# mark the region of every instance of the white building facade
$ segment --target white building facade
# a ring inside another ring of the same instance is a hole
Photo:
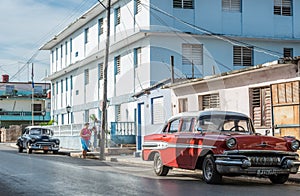
[[[284,56],[295,56],[300,54],[300,25],[299,21],[300,10],[295,8],[300,6],[300,2],[296,0],[209,0],[112,0],[111,11],[111,20],[110,51],[108,69],[108,98],[109,102],[108,113],[109,129],[111,122],[132,122],[137,125],[138,133],[142,135],[150,133],[152,128],[156,127],[172,114],[171,101],[164,97],[170,97],[170,93],[153,95],[148,97],[148,101],[146,104],[144,98],[135,98],[133,95],[171,76],[170,56],[174,56],[175,78],[197,78],[252,66],[275,60]],[[91,114],[95,114],[99,120],[101,115],[100,107],[103,95],[103,69],[107,22],[105,9],[102,5],[97,4],[44,45],[41,49],[50,51],[50,60],[51,72],[48,78],[52,84],[52,117],[59,125],[78,124],[88,121]],[[67,106],[72,107],[70,112],[66,111]],[[159,115],[163,120],[155,121]],[[142,108],[143,104],[148,107]],[[139,120],[142,117],[146,119]]]

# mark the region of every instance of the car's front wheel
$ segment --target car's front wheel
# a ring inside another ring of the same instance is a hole
[[[27,142],[27,143],[26,147],[27,145],[26,150],[27,154],[31,154],[32,153],[32,149],[30,149],[30,144],[31,146],[30,142]]]
[[[18,152],[21,153],[23,152],[23,148],[20,144],[18,147]]]
[[[215,162],[213,156],[209,154],[204,159],[202,167],[203,177],[204,181],[209,184],[217,184],[221,183],[222,179],[222,175],[221,175],[217,172]]]
[[[158,153],[156,153],[154,157],[154,171],[157,176],[166,176],[168,173],[170,168],[164,165],[163,165],[160,154]]]
[[[288,179],[289,178],[289,174],[277,174],[279,175],[275,175],[269,176],[270,181],[274,184],[284,184]]]

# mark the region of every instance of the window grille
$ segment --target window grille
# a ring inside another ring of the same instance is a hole
[[[84,71],[84,83],[85,85],[89,84],[89,71],[90,70],[86,69]]]
[[[164,109],[163,98],[164,97],[156,97],[158,98],[153,98],[152,101],[152,124],[159,124],[164,123],[165,119]]]
[[[252,66],[253,64],[253,47],[247,47],[237,46],[233,46],[233,60],[234,66]]]
[[[137,13],[141,12],[142,7],[141,2],[141,0],[135,0],[135,14],[139,14]]]
[[[213,94],[205,95],[201,96],[202,100],[202,107],[201,109],[203,110],[213,108],[220,108],[220,102],[219,95],[220,94],[217,93]]]
[[[225,11],[237,12],[241,12],[241,0],[222,0],[222,10]]]
[[[101,19],[98,19],[98,34],[99,36],[103,34],[104,30],[103,23],[103,18],[99,18]]]
[[[185,65],[203,65],[203,45],[201,44],[182,44],[182,64]]]
[[[177,8],[190,9],[194,9],[194,0],[173,0],[173,8]]]
[[[116,8],[115,11],[115,26],[119,25],[120,23],[120,19],[121,21],[120,16],[121,18],[120,8]]]
[[[292,14],[292,0],[274,0],[274,14],[276,15],[291,16]]]
[[[261,88],[256,88],[250,89],[250,100],[251,110],[250,108],[252,118],[255,127],[263,127],[261,126],[270,127],[271,125],[271,92],[269,87],[259,87]]]
[[[293,57],[293,48],[284,48],[284,57]]]

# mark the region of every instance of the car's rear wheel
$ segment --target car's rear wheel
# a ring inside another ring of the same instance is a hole
[[[166,176],[168,173],[170,168],[164,165],[163,165],[160,154],[158,153],[156,153],[154,157],[154,171],[157,176]]]
[[[53,153],[54,154],[58,154],[58,150],[54,150]]]
[[[274,184],[284,184],[288,179],[289,178],[289,174],[277,174],[279,175],[275,175],[269,176],[270,181]]]
[[[213,156],[209,154],[204,159],[202,167],[203,177],[204,181],[209,184],[217,184],[221,183],[222,179],[222,175],[221,175],[217,172],[215,162]]]

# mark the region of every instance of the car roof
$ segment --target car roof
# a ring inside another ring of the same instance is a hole
[[[170,120],[182,117],[197,117],[211,115],[218,115],[222,116],[225,115],[240,116],[248,118],[248,116],[242,113],[232,111],[218,110],[204,110],[202,111],[195,111],[185,112],[179,113],[173,116],[168,120]]]
[[[32,129],[35,128],[46,129],[50,129],[50,128],[42,126],[28,126],[24,128]]]

